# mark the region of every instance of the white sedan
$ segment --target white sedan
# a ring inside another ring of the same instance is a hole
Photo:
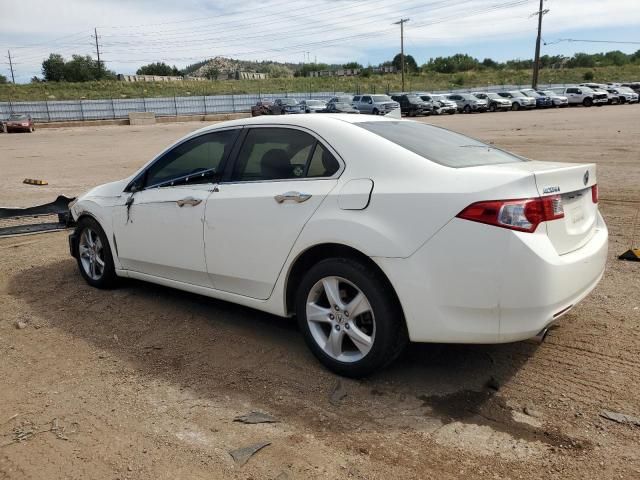
[[[327,114],[239,119],[203,128],[179,140],[126,179],[96,187],[70,205],[77,227],[70,237],[70,249],[85,280],[94,287],[112,287],[118,277],[136,278],[229,301],[281,316],[296,316],[309,347],[323,364],[339,374],[356,377],[372,373],[397,357],[408,342],[495,343],[518,341],[543,334],[550,325],[579,302],[595,287],[604,272],[609,234],[598,209],[595,165],[530,161],[451,131],[417,122],[379,117]]]

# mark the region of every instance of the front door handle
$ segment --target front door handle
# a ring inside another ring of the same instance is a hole
[[[186,205],[195,206],[199,205],[202,201],[201,199],[197,199],[193,197],[186,197],[186,198],[178,200],[176,202],[179,207],[182,207]]]
[[[307,200],[312,197],[312,195],[295,191],[290,191],[285,193],[273,196],[277,203],[282,203],[286,201],[293,201],[299,203],[305,202]]]

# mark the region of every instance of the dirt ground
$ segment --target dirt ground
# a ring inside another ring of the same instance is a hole
[[[640,416],[640,264],[615,259],[631,242],[633,220],[640,207],[640,105],[439,117],[427,119],[535,159],[597,163],[603,213],[611,231],[608,271],[597,289],[561,321],[541,347],[529,342],[492,346],[446,346],[412,345],[398,362],[371,378],[359,381],[340,379],[323,369],[307,350],[294,322],[223,302],[130,280],[114,291],[93,290],[83,282],[68,251],[66,232],[0,239],[0,479],[357,479],[542,478],[547,479],[640,478],[640,426],[617,424],[600,416],[602,409]],[[59,193],[75,195],[96,184],[125,177],[157,151],[202,124],[188,123],[135,127],[107,127],[40,130],[30,135],[0,135],[0,206],[25,206],[52,200]],[[278,419],[277,423],[249,425],[232,421],[237,415],[260,410]],[[261,442],[271,442],[241,467],[228,452]],[[47,179],[50,185],[39,187],[21,184],[24,177]],[[634,244],[640,246],[640,227]]]

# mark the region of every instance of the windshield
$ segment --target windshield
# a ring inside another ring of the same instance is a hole
[[[283,105],[297,105],[299,102],[295,99],[291,98],[281,99]]]
[[[407,95],[407,98],[410,102],[415,103],[420,103],[422,102],[422,98],[417,95]]]
[[[449,167],[457,168],[527,161],[522,158],[488,145],[466,136],[441,128],[416,122],[406,121],[385,121],[383,122],[365,122],[354,124],[373,133],[433,162]]]
[[[324,105],[324,102],[317,100],[306,100],[306,105],[313,106],[319,106]]]
[[[508,93],[512,96],[517,97],[521,97],[525,95],[521,92],[517,91],[509,91]]]
[[[478,98],[471,94],[461,94],[462,97],[467,100],[478,100]]]
[[[629,87],[620,87],[616,89],[623,93],[635,93],[635,91]]]
[[[501,99],[504,97],[500,97],[497,93],[486,93],[487,97],[491,99]]]
[[[536,92],[532,90],[524,90],[523,92],[526,96],[534,98],[538,98],[542,96]]]
[[[585,86],[581,87],[577,87],[581,89],[583,93],[589,93],[594,91],[590,88]]]
[[[370,98],[372,98],[374,102],[389,102],[393,100],[388,96],[384,95],[383,95],[374,95]]]
[[[18,114],[11,114],[8,119],[11,120],[27,120],[27,116],[26,115]]]

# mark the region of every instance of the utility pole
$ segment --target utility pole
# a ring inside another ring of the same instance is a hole
[[[98,71],[97,78],[100,79],[101,77],[101,67],[100,54],[98,36],[97,32],[97,28],[98,27],[94,28],[95,40],[97,56],[97,67]]]
[[[393,24],[400,24],[401,40],[401,76],[402,90],[404,93],[405,87],[405,70],[404,47],[404,24],[410,20],[409,18],[405,18],[398,21]]]
[[[540,0],[539,9],[534,15],[538,15],[538,31],[536,41],[535,57],[534,62],[533,69],[532,88],[536,91],[538,84],[539,71],[540,63],[540,47],[541,41],[542,19],[543,15],[550,11],[543,9],[544,0]]]
[[[8,55],[10,70],[11,71],[12,83],[15,84],[15,80],[13,67],[12,60],[10,52],[10,50],[8,50]]]

